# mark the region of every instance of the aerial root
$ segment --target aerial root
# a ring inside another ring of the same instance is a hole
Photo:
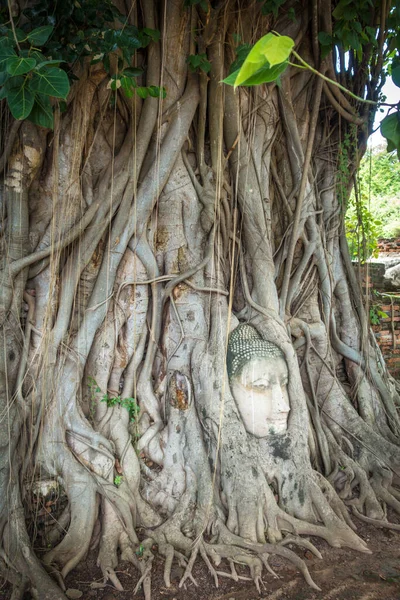
[[[29,579],[24,575],[18,573],[8,562],[8,561],[4,555],[4,560],[0,555],[0,573],[4,579],[10,582],[13,586],[11,600],[22,600],[29,586]],[[4,551],[0,551],[2,555]]]
[[[322,559],[322,556],[318,549],[306,538],[302,538],[298,536],[295,536],[288,534],[278,545],[285,546],[291,543],[296,545],[307,549],[313,553],[317,558]]]
[[[133,550],[132,544],[126,532],[123,532],[120,537],[121,559],[130,562],[140,571],[141,575],[135,587],[133,594],[135,595],[143,584],[144,600],[151,600],[151,574],[154,557],[151,551],[151,545],[145,541],[141,546],[143,546],[143,553],[142,558],[140,561]]]
[[[383,528],[387,529],[400,531],[400,524],[391,523],[380,519],[376,519],[366,516],[359,512],[355,506],[352,506],[352,511],[355,516],[360,520],[367,523],[371,524],[379,528]]]
[[[181,588],[184,584],[187,579],[188,579],[189,577],[196,587],[198,587],[198,585],[192,574],[193,565],[194,565],[199,549],[199,544],[197,544],[193,550],[190,557],[184,574],[181,579],[179,583],[179,587]]]
[[[279,578],[269,564],[269,555],[277,555],[291,562],[302,575],[309,586],[313,589],[320,590],[311,577],[306,564],[300,557],[286,546],[292,543],[311,552],[318,558],[322,558],[320,553],[310,541],[295,534],[290,534],[278,543],[259,543],[249,541],[231,532],[223,522],[219,520],[215,523],[215,536],[209,541],[205,541],[201,534],[194,540],[183,533],[182,528],[188,520],[181,513],[179,505],[174,514],[164,523],[155,530],[147,530],[147,539],[142,542],[143,547],[150,550],[153,544],[157,544],[159,553],[165,557],[164,572],[164,581],[167,588],[171,586],[171,570],[175,557],[181,566],[185,569],[178,586],[182,588],[188,578],[197,588],[198,584],[192,572],[196,560],[200,554],[214,580],[215,586],[219,586],[219,577],[223,577],[238,581],[246,581],[253,580],[257,590],[261,593],[263,567],[275,578]],[[237,575],[235,564],[246,565],[250,571],[251,578]],[[230,566],[230,572],[217,569],[223,559],[227,560]],[[189,494],[186,498],[188,509],[192,508]],[[140,581],[144,581],[143,574]]]
[[[235,582],[242,581],[251,581],[253,580],[249,577],[244,576],[240,576],[237,574],[234,562],[232,559],[228,559],[231,569],[231,573],[227,573],[223,571],[216,571],[217,575],[231,579],[235,581]]]
[[[114,586],[118,591],[124,591],[124,589],[117,576],[114,569],[110,567],[109,567],[104,570],[103,574],[104,578],[104,583],[106,583],[109,579]]]
[[[173,545],[166,543],[160,543],[158,546],[159,553],[165,557],[164,572],[164,581],[167,588],[171,587],[171,572],[173,560],[175,558],[177,559],[179,566],[180,566],[186,569],[188,561],[184,555],[173,547]]]
[[[174,555],[175,554],[173,546],[169,544],[165,544],[163,548],[159,547],[159,552],[164,554],[165,558],[164,571],[163,576],[164,574],[164,582],[167,588],[171,587],[171,581],[170,577],[171,575],[171,571]],[[186,567],[186,561],[185,564]]]
[[[314,475],[322,492],[333,510],[338,517],[340,519],[346,523],[353,531],[356,531],[356,527],[351,520],[346,506],[341,498],[337,494],[333,486],[328,479],[324,478],[320,473],[316,472],[315,471]]]
[[[210,573],[213,577],[216,588],[220,587],[219,586],[218,576],[216,571],[212,565],[210,560],[209,559],[203,542],[201,540],[200,545],[200,552],[202,557],[208,568]]]
[[[400,515],[400,502],[382,483],[378,481],[374,481],[372,477],[371,481],[371,485],[377,497],[381,500],[387,505],[391,507]]]
[[[276,544],[265,544],[248,542],[232,533],[223,526],[221,533],[225,543],[218,545],[220,556],[232,556],[230,548],[236,548],[236,552],[241,548],[249,550],[259,556],[273,554],[280,556],[293,563],[302,574],[308,584],[311,588],[321,591],[312,579],[305,562],[292,551],[282,545],[282,543]],[[305,546],[317,556],[320,555],[317,549],[307,540],[301,539],[301,545]],[[297,543],[298,538],[291,536],[288,542]],[[257,580],[262,578],[257,576]],[[254,575],[250,568],[252,576]]]
[[[151,600],[151,576],[152,564],[154,557],[153,555],[150,555],[145,563],[144,561],[139,561],[141,566],[142,574],[135,587],[133,594],[134,594],[135,596],[143,583],[143,588],[145,600]]]
[[[47,564],[43,563],[43,566],[48,574],[56,581],[61,590],[65,592],[67,588],[64,582],[64,579],[61,573],[61,572],[55,563],[51,563]]]
[[[269,555],[265,554],[264,554],[260,556],[260,558],[267,571],[276,579],[278,579],[280,578],[277,574],[272,568],[269,563],[268,558]]]

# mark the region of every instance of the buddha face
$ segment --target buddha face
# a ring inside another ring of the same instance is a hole
[[[230,383],[232,392],[245,427],[248,432],[259,438],[264,437],[272,433],[284,433],[287,429],[287,424],[290,407],[287,389],[288,377],[288,371],[285,359],[281,356],[273,357],[254,357],[247,361],[236,375],[232,377]]]

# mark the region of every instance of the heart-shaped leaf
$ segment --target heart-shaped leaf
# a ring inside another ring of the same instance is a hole
[[[54,129],[54,123],[53,110],[48,96],[40,95],[36,95],[34,104],[32,109],[29,115],[29,120],[37,125],[50,129]]]
[[[235,82],[235,87],[242,84],[251,78],[257,71],[263,67],[271,68],[288,60],[295,42],[290,38],[286,36],[275,36],[269,33],[258,41],[248,54],[239,72]]]
[[[56,68],[45,68],[35,73],[31,81],[30,86],[32,90],[38,93],[57,98],[66,99],[70,88],[69,81],[66,73],[62,69]]]
[[[35,46],[40,46],[44,45],[50,36],[53,31],[53,26],[42,26],[35,29],[28,34],[27,37],[31,44]]]
[[[248,86],[253,86],[258,85],[264,83],[269,83],[273,81],[277,81],[279,77],[286,69],[288,65],[288,61],[286,61],[273,67],[269,67],[268,64],[265,65],[259,69],[245,81],[241,85]],[[223,82],[229,85],[235,85],[236,80],[239,70],[238,70],[233,73],[223,80]]]
[[[392,79],[396,86],[399,87],[400,87],[400,65],[392,69]]]
[[[6,67],[7,60],[12,57],[16,57],[17,56],[13,48],[9,46],[0,46],[0,70],[4,70]]]
[[[8,73],[12,76],[16,76],[24,74],[30,72],[36,65],[36,60],[32,58],[14,57],[9,57],[6,62],[6,69]]]
[[[21,86],[12,88],[7,90],[7,98],[9,107],[12,114],[16,119],[21,120],[26,119],[30,113],[32,109],[34,102],[34,94],[25,83]]]

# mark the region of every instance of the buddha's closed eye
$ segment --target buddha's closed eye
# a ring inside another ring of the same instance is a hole
[[[270,387],[269,385],[265,384],[255,384],[251,386],[253,387],[252,388],[257,391],[262,392],[267,391]]]

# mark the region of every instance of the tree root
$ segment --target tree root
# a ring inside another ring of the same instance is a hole
[[[13,587],[12,593],[11,600],[22,600],[29,586],[29,579],[25,576],[18,573],[8,562],[5,556],[0,558],[0,573],[3,578],[11,583]]]
[[[352,511],[355,516],[360,520],[380,528],[400,531],[400,524],[391,523],[383,520],[378,519],[374,519],[366,516],[359,512],[355,506],[352,506]]]
[[[89,548],[93,529],[96,518],[96,488],[90,477],[78,463],[73,464],[65,464],[65,474],[64,479],[68,496],[71,515],[71,522],[67,533],[60,543],[47,553],[43,560],[45,565],[49,566],[54,563],[61,566],[61,574],[63,578],[82,560]]]
[[[151,600],[151,577],[152,563],[154,558],[151,552],[151,545],[144,543],[142,545],[143,551],[141,561],[137,556],[134,551],[131,543],[128,537],[125,533],[122,533],[120,537],[121,559],[129,561],[141,572],[141,576],[138,581],[135,587],[134,594],[135,595],[142,584],[145,600]]]
[[[244,577],[239,577],[233,564],[244,564],[249,567],[251,576],[260,594],[261,590],[263,566],[273,576],[278,577],[268,563],[268,556],[275,554],[292,562],[301,573],[310,587],[316,590],[320,589],[313,580],[304,561],[291,550],[285,547],[291,543],[310,550],[317,558],[322,558],[320,553],[309,540],[290,535],[277,544],[270,544],[252,543],[230,532],[222,522],[218,521],[216,528],[218,533],[216,540],[209,543],[204,540],[202,536],[193,541],[182,533],[180,516],[175,513],[172,517],[154,532],[147,532],[150,537],[143,545],[148,546],[151,541],[158,544],[159,552],[165,557],[164,574],[165,587],[171,587],[171,570],[173,561],[176,557],[180,565],[185,567],[185,571],[179,583],[179,587],[183,586],[189,578],[196,587],[198,585],[192,574],[193,567],[197,558],[201,556],[214,580],[217,589],[219,585],[218,576],[226,577],[238,582]],[[216,570],[222,559],[228,560],[232,573]],[[183,555],[178,548],[182,549],[185,554]]]
[[[285,546],[291,543],[296,544],[296,545],[307,549],[313,553],[317,558],[322,559],[322,555],[319,551],[308,539],[297,536],[293,536],[289,534],[280,542],[280,546]]]
[[[217,546],[223,549],[232,547],[237,547],[250,550],[259,555],[259,556],[267,554],[275,554],[287,559],[295,565],[303,575],[309,586],[317,590],[321,590],[312,579],[307,567],[303,560],[299,558],[296,554],[282,545],[282,542],[278,544],[263,544],[248,542],[230,532],[224,525],[219,523],[217,528],[220,528],[221,537],[224,544]],[[316,548],[309,542],[310,548],[317,557],[319,553]],[[297,543],[297,539],[291,536],[289,543]],[[304,545],[304,539],[301,545]]]

